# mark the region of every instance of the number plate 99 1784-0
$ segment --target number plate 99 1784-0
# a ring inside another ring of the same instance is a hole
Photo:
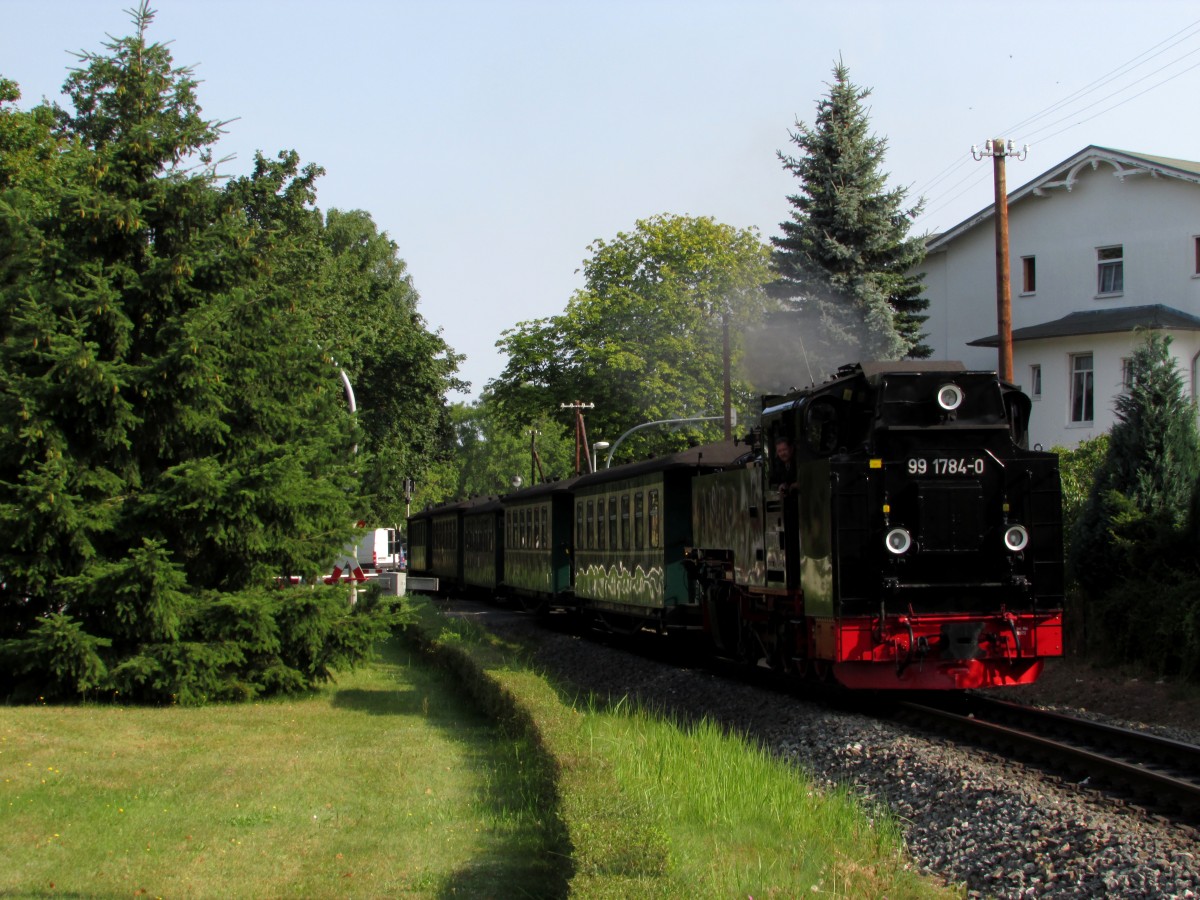
[[[907,460],[907,474],[918,476],[959,476],[974,477],[984,475],[985,465],[984,459],[980,457],[969,456],[967,457],[912,457]]]

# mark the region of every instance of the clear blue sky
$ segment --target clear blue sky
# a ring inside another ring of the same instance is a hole
[[[611,237],[658,213],[706,216],[771,237],[790,211],[785,197],[797,187],[776,159],[796,118],[810,123],[839,54],[856,84],[871,88],[872,129],[890,142],[885,167],[893,181],[928,199],[916,232],[945,230],[992,202],[991,164],[972,160],[969,147],[997,135],[1032,145],[1028,160],[1008,163],[1008,187],[1015,188],[1088,144],[1200,160],[1195,112],[1200,89],[1200,6],[1190,0],[1009,0],[1005,3],[923,0],[823,3],[800,0],[523,0],[379,0],[159,0],[151,38],[170,42],[177,65],[195,65],[205,115],[230,122],[217,154],[235,156],[222,171],[246,173],[256,151],[292,149],[328,170],[318,187],[321,208],[366,209],[397,244],[421,295],[421,313],[466,360],[462,372],[477,393],[505,362],[493,345],[502,331],[520,321],[558,314],[581,283],[577,271],[592,239]],[[0,74],[21,84],[24,105],[55,98],[79,50],[99,51],[106,35],[129,34],[131,0],[0,0]]]

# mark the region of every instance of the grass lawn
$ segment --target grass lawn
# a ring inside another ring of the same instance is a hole
[[[561,896],[565,875],[545,849],[556,826],[527,745],[501,733],[426,663],[410,664],[409,650],[392,642],[379,662],[339,677],[337,683],[306,699],[235,706],[151,709],[113,705],[0,707],[0,896],[324,897],[483,896]]]

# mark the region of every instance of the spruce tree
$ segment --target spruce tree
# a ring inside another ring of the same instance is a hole
[[[780,224],[782,235],[771,239],[774,247],[772,262],[778,278],[771,290],[801,316],[806,327],[808,348],[827,370],[847,360],[847,353],[876,359],[925,358],[932,350],[922,342],[923,311],[927,306],[919,276],[907,274],[924,259],[924,239],[907,236],[913,219],[920,213],[921,203],[905,209],[906,189],[886,189],[887,175],[881,168],[888,142],[869,133],[868,111],[862,104],[871,92],[850,82],[847,67],[839,59],[828,95],[819,101],[813,128],[798,120],[790,138],[801,152],[794,157],[779,151],[780,162],[802,183],[799,192],[787,197],[792,207],[790,218]]]
[[[1180,613],[1164,611],[1158,616],[1143,603],[1133,606],[1129,600],[1132,590],[1148,590],[1160,601],[1169,594],[1163,586],[1177,577],[1167,571],[1179,561],[1179,539],[1185,535],[1193,487],[1200,472],[1200,444],[1194,406],[1185,395],[1183,378],[1169,351],[1170,337],[1150,331],[1132,356],[1132,385],[1115,399],[1116,422],[1111,431],[1107,456],[1098,470],[1089,498],[1073,528],[1069,568],[1088,597],[1089,643],[1126,656],[1146,655],[1146,648],[1134,648],[1134,633],[1151,636],[1157,628],[1168,634],[1175,628]]]
[[[105,54],[86,54],[64,85],[72,110],[40,108],[28,114],[0,107],[0,156],[12,170],[0,169],[0,231],[16,241],[0,282],[0,551],[0,653],[8,671],[39,692],[84,695],[106,689],[155,700],[245,696],[304,685],[357,641],[344,635],[327,645],[335,620],[315,597],[283,616],[279,592],[263,592],[275,577],[321,571],[349,531],[356,482],[352,449],[359,436],[346,412],[338,374],[318,345],[310,316],[297,313],[312,301],[272,277],[306,251],[304,242],[249,216],[238,195],[219,189],[211,162],[220,124],[202,118],[190,70],[174,67],[166,46],[146,39],[154,15],[144,3],[134,13],[134,35],[107,43]],[[286,653],[303,644],[302,661]],[[18,685],[0,676],[0,690]],[[290,641],[289,628],[308,636]],[[0,100],[16,100],[9,86]]]

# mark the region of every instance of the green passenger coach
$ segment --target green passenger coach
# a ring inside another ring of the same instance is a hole
[[[504,547],[504,592],[518,599],[526,609],[539,610],[570,605],[572,582],[571,559],[571,489],[578,479],[573,478],[534,486],[511,493],[503,498],[502,540]]]
[[[628,464],[580,477],[574,486],[573,541],[575,548],[575,596],[580,602],[607,615],[640,620],[652,619],[664,626],[699,625],[699,610],[684,559],[685,549],[692,545],[692,477],[727,468],[749,456],[749,447],[721,441],[653,460]]]

